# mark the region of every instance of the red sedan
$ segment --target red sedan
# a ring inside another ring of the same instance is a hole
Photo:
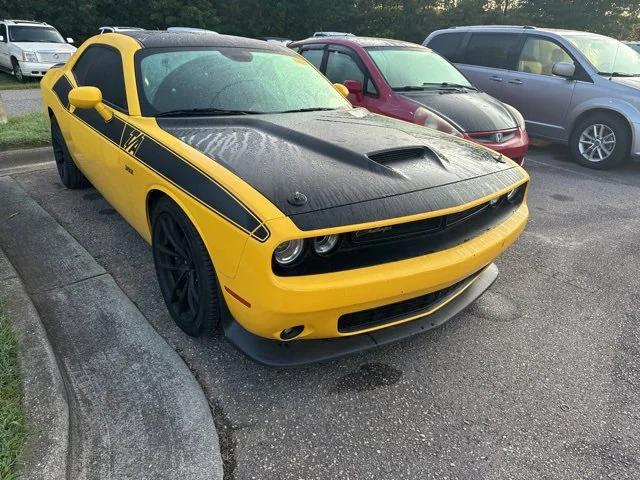
[[[313,64],[334,83],[343,83],[350,92],[348,99],[355,105],[364,107],[373,112],[430,127],[477,142],[503,154],[522,164],[528,148],[529,140],[522,115],[514,108],[475,88],[458,69],[434,51],[416,44],[395,40],[349,36],[313,38],[288,44]]]

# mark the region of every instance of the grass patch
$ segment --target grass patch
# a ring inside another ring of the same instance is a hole
[[[0,71],[0,90],[30,89],[35,88],[39,88],[40,84],[39,79],[33,79],[29,78],[26,82],[22,83],[17,81],[14,76]]]
[[[0,478],[4,480],[13,480],[17,478],[17,467],[22,453],[25,436],[25,420],[22,401],[22,390],[17,355],[17,342],[0,302]]]
[[[10,117],[7,124],[0,126],[0,151],[22,148],[26,148],[44,146],[50,144],[51,140],[49,121],[45,113],[37,112],[22,116]]]

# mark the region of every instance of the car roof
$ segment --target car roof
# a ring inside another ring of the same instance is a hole
[[[8,25],[26,25],[38,27],[50,27],[52,26],[46,23],[47,22],[43,22],[32,20],[9,19],[0,19],[0,21],[4,22]]]
[[[264,50],[281,51],[287,51],[286,47],[276,44],[254,39],[207,32],[167,31],[152,31],[144,30],[142,31],[130,31],[118,32],[119,35],[124,35],[134,39],[144,48],[198,47],[225,47],[254,48]]]
[[[130,31],[128,30],[135,31],[141,31],[145,29],[138,27],[121,26],[105,25],[100,27],[99,28],[99,29],[108,28],[115,29],[113,30],[120,31]]]
[[[532,31],[538,33],[549,33],[561,35],[566,34],[600,35],[596,33],[576,30],[538,27],[523,25],[473,25],[469,26],[456,26],[446,29],[438,30],[438,34],[449,31],[468,31],[481,30],[494,32],[501,31],[517,31],[515,32]]]
[[[423,46],[413,43],[400,40],[372,37],[351,36],[347,37],[313,37],[293,43],[298,44],[325,43],[338,44],[348,46],[357,45],[364,48],[375,47],[414,47],[424,48]]]

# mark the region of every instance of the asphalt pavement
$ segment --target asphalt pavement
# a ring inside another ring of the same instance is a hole
[[[54,166],[13,175],[18,184],[60,223],[104,268],[154,327],[186,362],[205,392],[216,419],[227,480],[344,479],[635,479],[640,478],[640,290],[638,243],[640,230],[640,164],[634,163],[612,172],[591,171],[570,162],[560,147],[533,150],[525,163],[532,177],[529,199],[531,221],[521,239],[496,262],[501,272],[497,282],[475,305],[443,327],[395,345],[327,363],[300,368],[272,369],[252,363],[216,333],[197,339],[189,338],[174,325],[166,310],[157,285],[150,248],[95,190],[71,191],[61,186]]]
[[[22,116],[30,113],[43,111],[41,92],[39,88],[34,89],[12,90],[0,90],[0,95],[3,99],[8,117]]]

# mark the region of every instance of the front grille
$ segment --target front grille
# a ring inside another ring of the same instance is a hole
[[[465,284],[469,279],[469,277],[447,288],[418,297],[403,301],[367,310],[346,314],[341,316],[338,321],[338,331],[342,333],[350,333],[395,322],[396,321],[412,317],[427,312],[440,302],[448,297]]]
[[[469,133],[469,135],[473,140],[484,143],[503,143],[511,139],[515,136],[516,132],[517,131],[514,130],[510,131],[495,132],[482,134]]]
[[[66,62],[70,57],[72,53],[64,52],[47,52],[39,51],[37,54],[40,62],[45,63],[59,63]]]

